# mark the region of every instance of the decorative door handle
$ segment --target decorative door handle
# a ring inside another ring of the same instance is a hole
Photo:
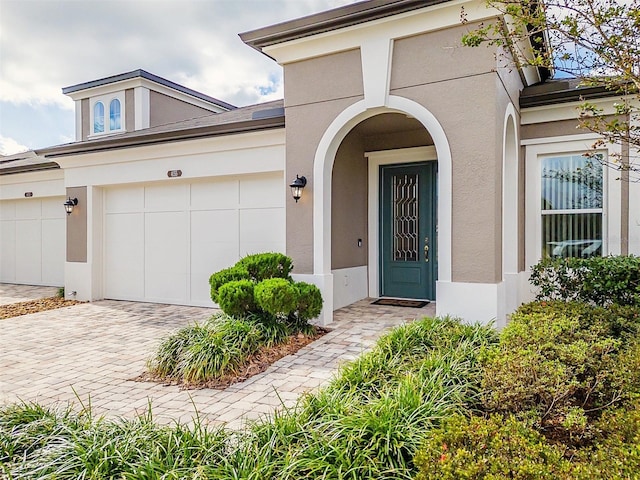
[[[424,252],[424,256],[425,262],[429,262],[429,247],[428,242],[429,244],[429,238],[427,237],[425,237]]]

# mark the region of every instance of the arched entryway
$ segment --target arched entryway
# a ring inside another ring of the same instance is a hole
[[[367,109],[363,101],[356,103],[342,112],[327,129],[318,146],[314,161],[314,276],[325,293],[325,321],[329,321],[333,309],[361,298],[380,295],[385,287],[381,280],[385,273],[384,259],[379,246],[384,240],[384,228],[390,221],[381,207],[380,198],[384,197],[385,183],[394,177],[393,169],[402,176],[431,176],[431,183],[419,188],[432,199],[434,209],[430,218],[422,223],[427,230],[418,232],[413,247],[416,251],[413,257],[425,264],[424,247],[428,246],[433,255],[428,259],[435,270],[430,281],[451,282],[451,153],[443,128],[433,115],[421,105],[402,97],[390,96],[387,107]],[[437,288],[433,289],[432,297],[437,300]],[[383,166],[389,166],[388,176]]]

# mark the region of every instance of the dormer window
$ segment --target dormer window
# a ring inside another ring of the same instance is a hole
[[[122,115],[124,108],[125,97],[124,92],[117,92],[117,93],[91,98],[91,115],[90,124],[92,128],[90,136],[121,132],[125,130],[124,119]]]
[[[94,104],[94,110],[93,133],[104,133],[104,104],[99,101]]]
[[[110,103],[110,130],[112,131],[121,129],[121,105],[119,99],[113,99]]]

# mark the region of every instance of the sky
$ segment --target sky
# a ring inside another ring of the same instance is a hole
[[[272,60],[244,44],[238,37],[239,33],[351,3],[358,0],[0,0],[0,154],[5,155],[74,141],[74,102],[60,91],[64,87],[135,70],[139,68],[237,106],[253,104],[283,97],[282,68]]]

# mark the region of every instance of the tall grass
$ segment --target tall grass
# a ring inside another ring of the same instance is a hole
[[[0,460],[4,473],[15,479],[31,478],[46,479],[98,479],[107,478],[138,479],[205,478],[203,469],[206,465],[219,463],[226,453],[229,435],[221,429],[208,429],[197,421],[193,427],[177,424],[171,427],[157,425],[153,420],[150,412],[134,420],[107,420],[103,418],[93,418],[87,412],[75,415],[68,410],[49,409],[35,404],[22,403],[0,410]]]
[[[343,368],[331,384],[316,394],[304,396],[295,408],[275,414],[273,418],[254,424],[228,461],[210,468],[207,475],[216,479],[232,478],[255,479],[267,478],[290,479],[312,478],[343,479],[411,478],[415,473],[412,461],[414,454],[430,429],[447,416],[473,408],[477,405],[481,372],[478,357],[481,350],[496,341],[495,331],[486,327],[462,325],[453,319],[425,319],[394,330],[379,341],[373,350]]]
[[[303,396],[296,406],[259,421],[246,430],[235,434],[205,428],[198,422],[193,426],[159,427],[153,421],[150,413],[138,419],[114,421],[91,418],[89,414],[73,415],[68,411],[57,412],[32,404],[20,404],[0,410],[0,461],[13,478],[77,479],[90,478],[154,479],[189,478],[262,480],[269,479],[410,479],[416,474],[412,459],[420,443],[443,418],[475,408],[481,376],[478,357],[483,348],[496,341],[494,331],[487,327],[462,325],[451,319],[425,319],[399,328],[380,339],[374,349],[343,368],[328,386],[317,393]]]
[[[148,370],[154,376],[172,379],[178,379],[188,383],[205,382],[233,372],[262,346],[270,346],[281,342],[292,333],[286,324],[275,320],[271,321],[256,318],[238,319],[224,315],[217,315],[204,323],[191,325],[181,329],[161,342],[155,354],[147,363]]]

